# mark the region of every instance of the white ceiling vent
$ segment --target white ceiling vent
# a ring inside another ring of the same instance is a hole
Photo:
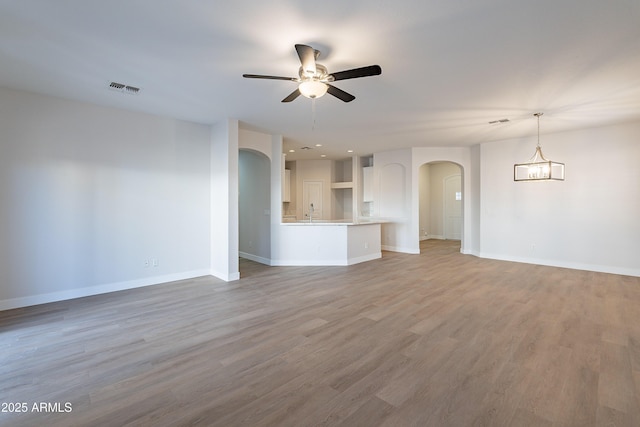
[[[138,87],[127,85],[121,83],[115,82],[114,83],[113,81],[109,83],[109,89],[123,93],[127,93],[130,94],[135,95],[139,93],[141,89]]]

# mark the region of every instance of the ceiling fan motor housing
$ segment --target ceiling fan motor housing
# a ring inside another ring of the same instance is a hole
[[[300,67],[299,72],[300,81],[302,82],[311,80],[324,82],[328,82],[333,81],[333,76],[329,75],[326,67],[321,64],[316,64],[316,69],[314,74],[310,73],[304,70],[302,66]]]

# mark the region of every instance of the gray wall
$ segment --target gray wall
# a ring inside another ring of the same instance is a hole
[[[239,248],[241,256],[269,265],[271,256],[270,245],[270,202],[271,198],[270,191],[270,159],[263,154],[247,150],[240,150],[239,155]]]
[[[0,309],[80,296],[206,274],[210,273],[210,127],[203,125],[0,88]]]

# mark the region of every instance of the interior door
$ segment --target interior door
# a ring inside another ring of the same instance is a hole
[[[323,219],[323,181],[315,181],[303,180],[303,209],[304,219],[309,219],[309,215],[311,210],[311,205],[313,205],[313,219]]]
[[[461,240],[462,232],[462,203],[461,180],[461,175],[452,175],[444,179],[444,216],[445,220],[444,235],[445,239],[457,240]]]

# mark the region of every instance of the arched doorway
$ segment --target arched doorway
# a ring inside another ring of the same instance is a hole
[[[239,222],[239,257],[269,265],[271,258],[270,208],[271,202],[271,195],[270,172],[271,164],[270,159],[262,153],[252,150],[240,149],[238,158],[239,164],[238,172],[239,176],[238,214]]]

